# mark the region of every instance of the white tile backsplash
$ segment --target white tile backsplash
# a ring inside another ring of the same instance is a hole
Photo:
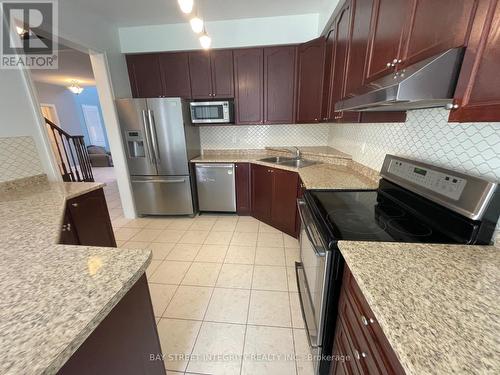
[[[327,144],[328,140],[329,128],[329,124],[302,124],[298,125],[281,125],[219,126],[200,127],[200,131],[201,145],[202,149],[262,149],[268,146],[323,146]]]
[[[0,138],[0,182],[3,182],[16,179],[37,175],[44,173],[34,141],[32,137],[27,136],[25,137],[4,137]]]

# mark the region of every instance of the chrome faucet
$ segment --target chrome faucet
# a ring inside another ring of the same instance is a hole
[[[291,148],[295,150],[295,159],[300,160],[302,155],[301,156],[301,152],[300,149],[296,146],[292,146]]]

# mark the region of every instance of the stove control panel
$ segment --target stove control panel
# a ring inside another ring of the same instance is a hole
[[[388,170],[388,172],[410,182],[425,188],[454,200],[459,200],[467,182],[465,179],[450,174],[444,173],[428,168],[416,165],[405,161],[393,159],[390,163]]]

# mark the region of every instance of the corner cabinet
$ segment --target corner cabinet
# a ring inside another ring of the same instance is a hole
[[[500,76],[498,72],[500,59],[500,0],[487,0],[479,2],[475,20],[472,29],[468,47],[465,54],[455,94],[454,108],[450,114],[449,121],[456,122],[489,121],[500,121]]]
[[[263,48],[246,48],[233,51],[234,59],[235,91],[235,118],[237,124],[263,124],[263,70],[264,66],[263,61]]]
[[[251,214],[251,188],[250,163],[235,163],[236,206],[236,211],[238,215],[242,216],[246,216]]]
[[[103,190],[99,189],[74,198],[67,201],[66,206],[65,214],[62,225],[59,243],[63,244],[106,247],[116,247],[116,243],[112,226]]]
[[[401,375],[406,374],[383,332],[378,322],[357,284],[348,267],[345,266],[339,302],[339,310],[332,356],[333,360],[330,375],[359,374],[388,374]]]
[[[252,164],[251,169],[251,184],[252,216],[292,236],[297,237],[297,210],[296,201],[299,191],[299,178],[297,173],[265,166]]]
[[[297,106],[296,123],[311,123],[320,122],[322,113],[323,79],[325,52],[325,39],[321,37],[298,46],[298,62],[297,95]]]

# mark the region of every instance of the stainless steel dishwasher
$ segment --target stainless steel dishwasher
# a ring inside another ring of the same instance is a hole
[[[196,176],[199,206],[199,211],[226,212],[236,212],[235,181],[234,164],[208,163],[196,163],[195,167],[196,171]]]

